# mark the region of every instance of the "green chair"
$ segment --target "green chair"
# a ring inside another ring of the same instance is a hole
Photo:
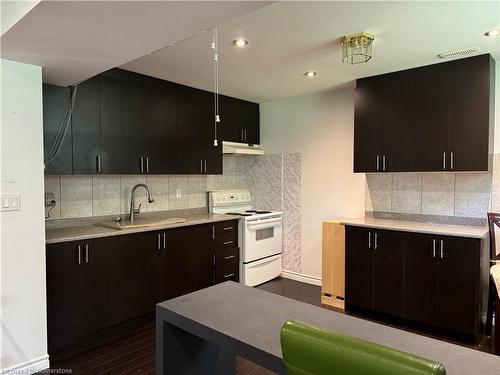
[[[445,367],[440,363],[419,357],[384,346],[363,340],[329,331],[297,321],[286,321],[281,330],[281,343],[284,362],[288,375],[418,375],[446,375]]]

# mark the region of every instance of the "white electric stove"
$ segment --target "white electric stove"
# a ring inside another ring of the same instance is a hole
[[[282,212],[256,209],[252,205],[250,194],[249,190],[216,190],[209,192],[209,211],[212,213],[237,215],[241,217],[239,230],[240,262],[240,281],[244,284],[250,286],[256,286],[281,275],[282,267]]]

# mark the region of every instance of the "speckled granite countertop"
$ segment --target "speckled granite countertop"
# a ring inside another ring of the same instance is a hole
[[[74,241],[131,234],[135,233],[159,230],[194,225],[210,223],[231,220],[240,219],[240,217],[235,215],[229,215],[205,213],[203,214],[194,214],[181,216],[187,220],[181,223],[128,229],[114,229],[103,227],[98,225],[74,226],[58,228],[46,229],[46,244],[50,244]]]
[[[424,222],[394,220],[365,217],[364,218],[340,219],[339,222],[344,225],[364,227],[409,232],[430,234],[437,235],[473,238],[484,239],[488,237],[488,226],[482,226],[458,225],[444,224],[440,224]]]

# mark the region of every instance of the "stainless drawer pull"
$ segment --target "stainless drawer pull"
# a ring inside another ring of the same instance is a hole
[[[215,227],[216,226],[212,225],[212,239],[213,239],[217,238],[215,236]]]
[[[450,169],[453,170],[454,168],[454,153],[452,152],[450,152]]]
[[[80,266],[81,262],[81,245],[78,245],[77,248],[77,262]]]
[[[444,257],[444,242],[442,239],[440,242],[440,258],[443,259]]]
[[[101,159],[100,155],[97,155],[96,158],[96,171],[97,173],[101,173]]]
[[[224,278],[229,278],[235,276],[235,274],[233,273],[225,275],[224,274]]]
[[[232,240],[230,241],[225,241],[224,244],[225,245],[231,244],[235,242]]]
[[[434,258],[436,258],[436,239],[433,239],[432,252],[433,259]]]
[[[89,263],[89,246],[87,243],[85,246],[85,263]]]
[[[228,256],[224,257],[224,260],[228,260],[236,257],[234,256],[236,255],[230,255],[232,256]]]
[[[380,157],[378,154],[376,157],[376,170],[379,171],[380,167],[379,169],[380,161]]]
[[[371,249],[372,242],[371,239],[372,234],[370,231],[368,234],[368,248]]]
[[[446,170],[446,152],[443,152],[443,170]]]
[[[149,157],[146,157],[146,173],[149,173]]]
[[[160,250],[161,248],[161,241],[160,234],[158,234],[158,239],[157,250]]]
[[[378,246],[378,235],[376,232],[374,235],[374,250],[377,250]]]
[[[144,173],[144,159],[142,156],[140,159],[140,172],[143,173]]]
[[[231,227],[224,227],[223,229],[224,231],[228,230],[232,230],[233,229],[232,225]]]
[[[166,233],[163,233],[163,249],[166,249]]]
[[[382,165],[383,163],[383,171],[386,171],[386,157],[384,154],[382,160],[383,160]]]

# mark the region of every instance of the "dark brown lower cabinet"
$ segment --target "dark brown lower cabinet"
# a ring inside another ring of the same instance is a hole
[[[156,303],[207,287],[217,282],[229,280],[239,281],[238,247],[222,251],[218,257],[217,265],[225,267],[216,268],[216,253],[218,249],[216,239],[219,235],[218,228],[231,228],[226,230],[237,239],[237,221],[228,221],[214,225],[197,225],[97,239],[48,245],[46,253],[47,273],[48,338],[49,355],[58,354],[67,349],[92,341],[94,333],[113,325],[153,312]]]
[[[346,302],[347,310],[363,309],[386,314],[436,328],[441,332],[469,340],[477,339],[481,333],[483,307],[481,282],[487,269],[480,264],[482,248],[480,239],[462,238],[371,229],[346,226]]]

